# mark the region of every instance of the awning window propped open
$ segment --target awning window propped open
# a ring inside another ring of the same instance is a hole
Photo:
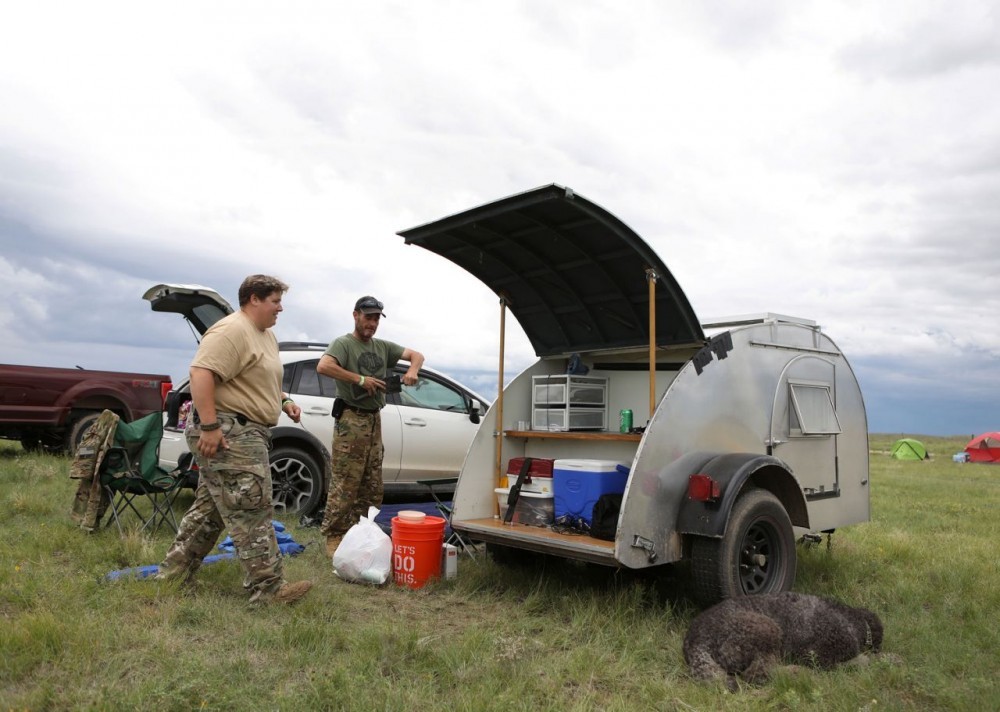
[[[705,337],[684,292],[652,249],[633,231],[611,213],[564,187],[553,184],[505,198],[434,222],[398,232],[408,244],[418,245],[446,258],[474,275],[498,295],[507,299],[509,309],[521,325],[539,357],[618,348],[649,347],[649,294],[647,274],[656,274],[656,345],[695,344]]]

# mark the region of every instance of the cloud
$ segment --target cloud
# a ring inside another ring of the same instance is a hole
[[[231,298],[244,275],[267,270],[292,284],[276,331],[281,339],[326,341],[351,328],[350,307],[362,293],[376,293],[391,309],[383,334],[427,353],[429,365],[490,383],[498,363],[498,300],[482,284],[441,258],[404,243],[395,232],[551,181],[569,186],[618,216],[655,247],[701,316],[770,311],[816,319],[858,365],[866,391],[902,404],[896,388],[963,400],[981,413],[987,404],[975,391],[997,396],[999,339],[988,326],[1000,307],[997,287],[1000,102],[986,89],[1000,80],[994,12],[988,3],[850,4],[771,2],[746,6],[728,1],[685,5],[598,2],[471,5],[455,2],[352,5],[233,3],[176,3],[167,11],[134,3],[102,2],[58,7],[42,2],[14,7],[0,32],[0,272],[11,291],[0,307],[3,360],[69,362],[185,374],[195,341],[178,318],[149,311],[140,294],[158,282],[206,283]],[[876,424],[905,429],[930,421],[918,408],[884,408],[868,399]],[[517,372],[534,358],[519,326],[508,320],[507,369]]]
[[[995,7],[988,3],[889,3],[891,16],[843,48],[839,53],[839,59],[846,69],[871,79],[882,77],[910,80],[921,80],[965,70],[973,71],[1000,64],[1000,37]]]

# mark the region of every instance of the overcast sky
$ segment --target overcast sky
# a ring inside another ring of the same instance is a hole
[[[156,282],[193,283],[215,287],[235,305],[237,284],[249,273],[269,272],[291,284],[276,330],[279,339],[327,341],[351,328],[355,298],[372,292],[387,304],[380,335],[424,352],[429,365],[457,376],[491,398],[496,394],[499,308],[490,290],[450,262],[402,241],[396,231],[547,183],[566,185],[615,214],[652,245],[681,285],[700,318],[769,311],[815,319],[845,352],[863,387],[871,432],[966,435],[1000,428],[1000,26],[995,2],[625,1],[282,2],[33,2],[7,3],[0,26],[0,299],[0,362],[136,370],[184,378],[196,343],[179,316],[153,313],[140,295]],[[508,320],[506,371],[510,378],[535,358],[515,321]]]

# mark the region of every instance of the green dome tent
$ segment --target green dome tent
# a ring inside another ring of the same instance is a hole
[[[894,459],[903,460],[923,460],[929,457],[925,446],[920,441],[909,438],[898,439],[893,445],[890,454]]]

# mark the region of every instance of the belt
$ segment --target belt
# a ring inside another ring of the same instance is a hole
[[[248,424],[257,425],[265,428],[270,427],[266,424],[251,420],[245,415],[238,413],[217,411],[217,418],[229,418],[244,426]],[[200,424],[200,419],[195,412],[195,423]]]
[[[379,413],[379,409],[365,409],[350,405],[345,402],[343,406],[345,409],[353,411],[357,413],[368,415],[375,414]]]

